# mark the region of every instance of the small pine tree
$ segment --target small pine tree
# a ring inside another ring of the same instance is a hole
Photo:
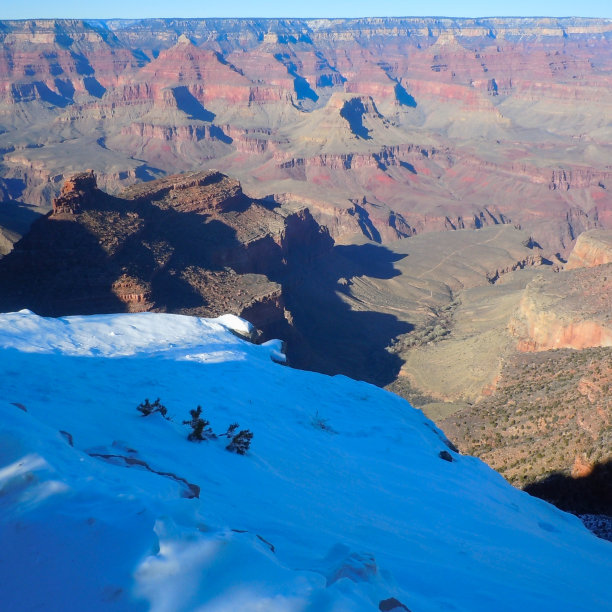
[[[167,408],[160,402],[160,398],[158,398],[151,404],[147,397],[144,402],[137,406],[137,410],[141,412],[142,416],[148,416],[158,411],[164,418],[167,418]]]
[[[224,434],[220,434],[228,438],[233,438],[237,429],[238,429],[239,425],[238,423],[232,423]]]
[[[337,433],[329,424],[328,419],[320,416],[318,410],[316,410],[315,415],[311,418],[311,422],[312,426],[318,429],[331,433]]]
[[[209,426],[209,421],[205,419],[201,418],[202,410],[201,406],[198,405],[195,410],[189,410],[192,418],[189,420],[183,421],[183,424],[189,425],[192,429],[192,431],[188,436],[188,441],[201,441],[217,437]]]
[[[242,455],[245,455],[249,448],[253,437],[253,433],[248,430],[241,430],[239,433],[233,436],[230,443],[226,446],[226,450]]]
[[[146,398],[144,402],[137,406],[137,410],[142,413],[142,416],[148,416],[152,413],[153,409],[151,404],[148,398]]]

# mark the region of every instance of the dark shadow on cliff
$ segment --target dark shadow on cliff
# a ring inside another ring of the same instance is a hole
[[[95,77],[88,76],[83,78],[83,84],[88,93],[93,96],[97,98],[102,98],[106,92],[106,88],[99,83]]]
[[[365,208],[356,203],[354,205],[357,216],[359,226],[363,234],[369,239],[379,244],[383,242],[379,231],[371,220],[369,215]]]
[[[219,288],[215,282],[208,284],[207,272],[220,275],[252,273],[256,274],[280,266],[281,254],[279,248],[270,237],[270,244],[260,261],[253,262],[244,244],[237,239],[235,229],[218,219],[213,219],[207,214],[179,211],[169,208],[161,208],[149,203],[142,203],[139,207],[146,224],[141,234],[127,241],[119,257],[121,261],[136,263],[142,266],[151,280],[151,294],[153,302],[159,307],[171,312],[190,310],[195,313],[200,309],[214,304]],[[244,197],[233,203],[233,212],[241,212],[250,206],[250,201]],[[142,249],[141,244],[158,245],[158,252],[154,255],[154,249]]]
[[[394,315],[366,310],[353,310],[342,297],[351,293],[351,279],[362,276],[381,279],[388,279],[400,274],[392,264],[403,257],[384,247],[371,244],[348,246],[335,246],[326,257],[322,257],[308,268],[298,269],[291,267],[292,274],[283,284],[285,299],[293,318],[293,325],[297,335],[288,344],[288,356],[291,366],[330,374],[342,374],[381,386],[387,385],[396,378],[403,362],[397,355],[389,353],[386,349],[394,338],[412,330],[413,325],[399,320]]]
[[[362,101],[358,98],[354,98],[345,102],[340,112],[341,117],[347,121],[353,134],[359,138],[366,139],[371,139],[370,130],[363,125],[363,116],[365,115],[366,111]]]
[[[332,374],[342,374],[383,386],[395,380],[403,361],[386,350],[396,336],[411,331],[412,326],[389,314],[351,308],[345,299],[351,292],[351,280],[362,276],[386,280],[399,274],[392,264],[402,257],[379,245],[335,246],[327,231],[319,226],[307,210],[286,217],[282,240],[268,233],[252,236],[246,244],[239,240],[231,220],[249,209],[253,221],[270,214],[269,203],[254,202],[240,193],[223,203],[225,213],[180,210],[180,204],[167,204],[165,191],[156,192],[157,203],[145,195],[133,200],[120,199],[96,190],[78,213],[40,218],[11,254],[0,261],[0,310],[29,309],[46,316],[122,312],[131,308],[214,316],[227,312],[246,313],[264,332],[264,338],[279,337],[287,340],[289,361],[292,366]],[[284,319],[280,288],[270,302],[254,303],[249,291],[276,291],[274,283],[281,285],[284,302],[291,314],[291,322]]]
[[[566,511],[576,514],[603,514],[612,517],[612,459],[602,463],[597,463],[590,474],[575,478],[569,475],[559,472],[554,473],[544,479],[525,486],[524,490],[531,495],[545,500]]]
[[[9,200],[9,201],[0,202],[0,226],[8,230],[16,233],[22,236],[26,233],[34,221],[41,217],[41,213],[32,205],[28,205],[21,202]]]
[[[52,91],[45,83],[39,81],[34,84],[40,97],[40,99],[49,104],[60,108],[64,108],[73,102],[72,100]]]
[[[408,93],[404,87],[398,82],[395,86],[395,92],[396,98],[399,104],[411,108],[417,108],[417,103],[414,97]]]
[[[274,55],[275,59],[281,63],[286,67],[288,74],[294,78],[294,89],[298,99],[299,100],[307,99],[316,102],[319,97],[311,87],[307,80],[298,73],[298,69],[295,63],[291,61],[291,57],[287,54],[282,54],[278,53]]]
[[[96,237],[84,228],[69,221],[58,220],[50,221],[47,215],[34,222],[29,233],[16,244],[13,251],[0,261],[0,312],[16,311],[27,308],[42,316],[58,316],[72,314],[91,314],[107,312],[122,312],[123,304],[111,291],[112,282],[107,272],[107,258]]]
[[[190,118],[198,120],[210,122],[214,120],[215,114],[204,108],[200,102],[191,94],[186,86],[174,87],[173,92],[178,108],[189,116]]]
[[[221,221],[205,215],[159,207],[147,201],[132,201],[114,197],[96,190],[86,209],[76,215],[45,216],[34,223],[30,231],[0,263],[0,310],[5,311],[27,308],[43,316],[123,312],[128,309],[127,302],[119,299],[115,285],[118,281],[127,287],[124,293],[136,295],[136,307],[166,311],[200,310],[208,308],[206,273],[251,272],[245,246],[237,240],[235,230]],[[274,262],[282,260],[278,245],[271,256]],[[221,279],[215,287],[207,287],[213,294],[224,283]],[[237,200],[236,209],[249,205]]]

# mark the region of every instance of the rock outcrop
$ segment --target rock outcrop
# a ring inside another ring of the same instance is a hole
[[[518,340],[518,349],[522,351],[538,351],[567,348],[580,349],[591,347],[612,346],[612,311],[610,307],[612,292],[612,264],[606,264],[596,267],[575,269],[559,273],[554,278],[533,280],[527,287],[521,300],[518,311],[510,324],[510,331]]]
[[[89,170],[86,172],[74,175],[69,179],[65,181],[59,197],[53,199],[53,214],[58,215],[64,213],[71,214],[75,214],[82,211],[84,205],[93,205],[92,198],[95,198],[97,186],[96,179],[93,170]]]
[[[247,318],[265,331],[287,326],[282,285],[283,276],[294,266],[304,266],[331,248],[332,240],[303,207],[287,211],[247,197],[238,182],[216,171],[209,171],[169,177],[128,189],[118,198],[97,189],[93,172],[78,174],[66,182],[52,212],[35,223],[30,231],[0,263],[0,308],[6,310],[31,309],[43,315],[128,311],[169,311],[210,316],[230,312]]]
[[[612,231],[608,230],[591,230],[581,234],[578,238],[565,267],[566,270],[584,267],[589,267],[612,263]]]

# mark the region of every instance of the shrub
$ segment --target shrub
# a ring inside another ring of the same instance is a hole
[[[167,415],[167,408],[160,402],[160,398],[158,398],[151,404],[147,397],[144,402],[137,406],[137,409],[142,415],[144,417],[148,416],[156,412],[160,413],[164,418],[168,418]]]
[[[230,440],[229,444],[226,446],[226,450],[239,454],[245,455],[249,448],[254,434],[248,430],[242,430],[236,433],[239,427],[239,423],[233,423],[229,425],[225,433],[216,435],[210,426],[209,421],[202,416],[202,408],[199,404],[196,409],[190,410],[191,419],[182,422],[192,428],[187,437],[188,441],[197,442],[225,437]],[[160,402],[159,397],[155,402],[151,403],[148,398],[136,408],[141,412],[143,416],[148,416],[155,412],[159,412],[165,418],[169,420],[167,416],[167,409]]]
[[[329,424],[328,419],[320,416],[318,410],[316,410],[315,415],[311,419],[311,425],[316,428],[331,433],[337,433]]]
[[[205,419],[201,418],[202,410],[201,406],[198,405],[195,410],[190,410],[191,418],[192,419],[183,421],[183,424],[188,425],[193,429],[188,436],[188,441],[197,441],[197,442],[217,437],[209,426],[209,421]]]
[[[238,423],[232,423],[224,434],[220,434],[228,438],[233,438],[237,429],[238,429],[239,425]]]
[[[250,446],[253,437],[253,433],[248,430],[241,430],[239,433],[232,437],[230,443],[226,446],[226,450],[242,455],[245,455]]]

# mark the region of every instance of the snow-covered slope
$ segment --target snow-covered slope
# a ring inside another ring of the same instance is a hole
[[[142,314],[44,319],[26,311],[0,316],[0,544],[0,608],[9,611],[213,611],[320,612],[396,610],[428,611],[609,610],[612,599],[612,545],[591,535],[579,520],[513,488],[479,460],[450,452],[435,425],[401,399],[368,384],[289,369],[270,360],[278,357],[279,345],[255,346],[237,338],[228,328],[242,324],[234,318],[207,320],[160,314]],[[189,428],[181,423],[198,404],[216,432],[235,422],[255,433],[249,452],[243,456],[225,451],[226,438],[197,443],[186,440]],[[142,418],[136,408],[146,397],[166,404],[171,421],[157,414]]]

